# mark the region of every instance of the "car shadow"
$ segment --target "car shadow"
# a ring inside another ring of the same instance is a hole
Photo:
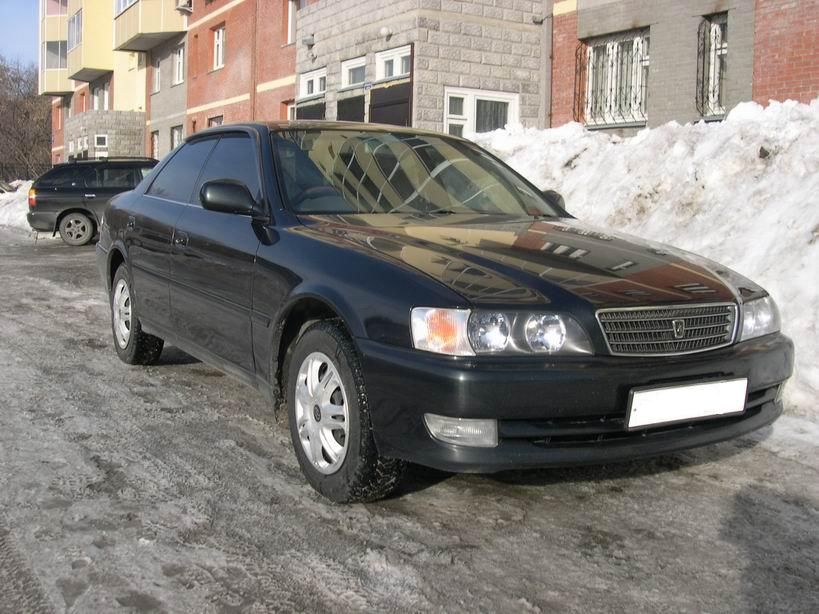
[[[481,475],[483,479],[502,484],[522,486],[546,486],[563,483],[586,482],[598,482],[656,475],[727,459],[755,447],[770,436],[772,428],[768,426],[752,434],[730,441],[685,451],[647,458],[606,464],[513,470]],[[410,464],[399,488],[392,498],[423,491],[458,475],[417,465]]]
[[[196,364],[201,362],[200,360],[184,352],[175,346],[165,345],[159,359],[157,365],[169,366],[174,365],[181,365]]]

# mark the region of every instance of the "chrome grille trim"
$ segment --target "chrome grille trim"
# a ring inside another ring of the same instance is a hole
[[[729,346],[735,341],[738,327],[738,306],[733,303],[707,303],[692,305],[677,305],[599,309],[595,315],[611,356],[672,356],[696,353]],[[683,320],[685,324],[684,336],[680,339],[674,339],[672,320]]]

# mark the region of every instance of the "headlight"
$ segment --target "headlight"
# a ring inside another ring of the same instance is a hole
[[[539,354],[593,354],[592,345],[582,326],[572,317],[558,313],[538,312],[494,311],[454,309],[418,308],[411,310],[411,325],[414,348],[438,353],[459,356],[490,354],[514,355]]]
[[[781,323],[778,309],[773,299],[769,296],[763,298],[751,301],[742,305],[742,329],[739,340],[743,341],[774,333],[779,331]]]

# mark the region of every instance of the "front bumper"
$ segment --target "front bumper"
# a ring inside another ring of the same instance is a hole
[[[41,232],[53,232],[56,230],[57,216],[57,211],[39,211],[35,209],[29,211],[27,214],[27,220],[32,229]]]
[[[786,336],[776,334],[717,350],[683,356],[655,358],[636,358],[601,356],[566,359],[454,359],[358,339],[376,444],[382,454],[449,471],[466,472],[492,472],[516,468],[605,463],[662,454],[730,439],[772,423],[783,411],[778,387],[790,377],[793,367],[793,344]],[[748,377],[748,395],[744,414],[632,431],[626,430],[625,421],[629,391],[636,387]],[[497,418],[500,444],[494,448],[474,448],[442,443],[430,437],[423,422],[424,412],[463,418]]]

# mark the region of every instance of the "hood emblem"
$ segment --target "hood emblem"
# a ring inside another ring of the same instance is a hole
[[[681,319],[672,320],[673,334],[675,339],[682,339],[685,335],[685,321]]]

